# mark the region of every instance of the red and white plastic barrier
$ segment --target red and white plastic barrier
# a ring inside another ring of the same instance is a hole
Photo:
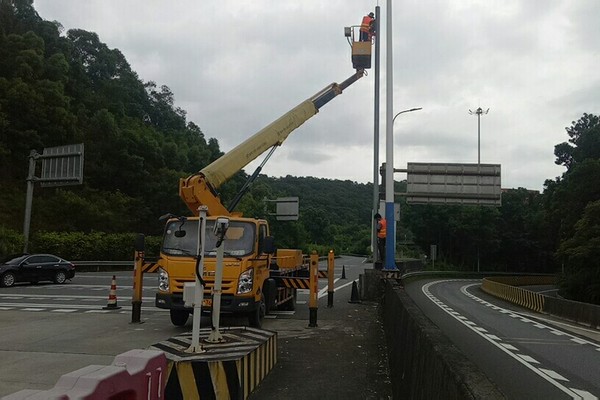
[[[32,390],[23,390],[4,397],[0,400],[124,400],[151,399],[163,399],[167,373],[167,360],[163,351],[147,350],[131,350],[115,357],[113,363],[109,366],[90,365],[60,377],[53,389],[44,391]]]

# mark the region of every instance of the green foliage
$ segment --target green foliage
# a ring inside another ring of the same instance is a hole
[[[86,234],[81,232],[42,232],[37,233],[33,238],[30,248],[30,252],[49,253],[71,260],[133,260],[133,256],[134,242],[137,235],[132,233],[123,233],[109,234],[101,232],[94,232]],[[151,256],[156,254],[155,249],[160,238],[146,237],[146,244],[147,248],[146,253]]]
[[[12,254],[16,254],[22,252],[24,243],[24,239],[21,233],[8,228],[4,227],[0,225],[0,259]]]

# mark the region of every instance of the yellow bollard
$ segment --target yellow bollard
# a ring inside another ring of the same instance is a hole
[[[309,277],[310,294],[309,295],[309,327],[317,327],[318,294],[318,262],[319,260],[317,252],[313,250],[310,256]]]
[[[135,245],[133,291],[132,300],[132,318],[131,323],[141,323],[141,309],[142,301],[143,281],[142,277],[143,277],[144,247],[144,235],[141,234],[136,238]]]
[[[328,308],[333,308],[334,285],[334,259],[335,259],[333,250],[330,250],[328,256]]]

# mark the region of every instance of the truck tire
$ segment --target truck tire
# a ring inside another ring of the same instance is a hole
[[[261,299],[256,305],[255,310],[248,314],[248,320],[249,326],[256,328],[261,328],[264,317],[266,313],[266,307],[264,293],[261,293]]]
[[[184,326],[187,322],[189,316],[189,312],[184,310],[177,310],[171,309],[170,312],[170,318],[173,325],[178,326]]]
[[[263,290],[262,291],[264,295],[266,306],[265,313],[268,314],[277,308],[277,291],[278,293],[277,285],[274,279],[271,278],[266,280],[263,286]]]

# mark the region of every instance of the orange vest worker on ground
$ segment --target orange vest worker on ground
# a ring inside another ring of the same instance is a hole
[[[383,263],[385,259],[385,250],[387,227],[387,223],[385,219],[378,213],[374,214],[374,218],[377,222],[377,238],[378,260]]]

